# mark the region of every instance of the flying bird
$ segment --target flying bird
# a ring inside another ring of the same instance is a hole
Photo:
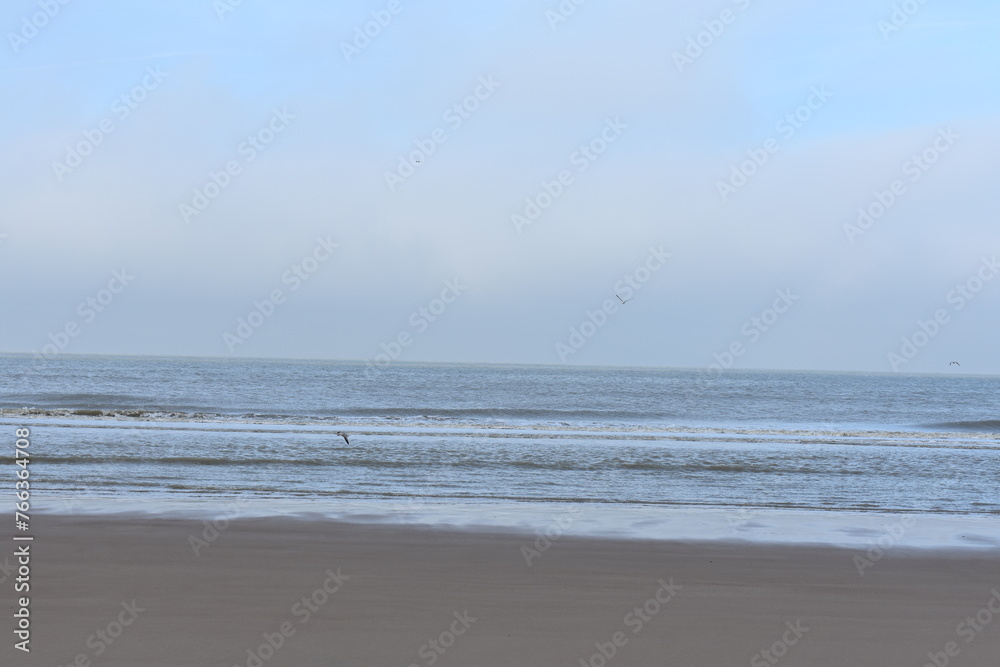
[[[949,365],[956,365],[960,366],[961,365],[960,363],[956,361],[951,361]]]
[[[342,437],[345,441],[345,443],[350,444],[349,441],[348,436],[346,433],[342,432],[336,432],[336,435],[338,435]]]
[[[631,298],[623,300],[617,293],[616,296],[619,300],[620,300],[622,304],[624,304],[634,299]]]

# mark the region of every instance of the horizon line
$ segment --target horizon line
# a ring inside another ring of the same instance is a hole
[[[230,356],[130,353],[59,353],[55,358],[42,358],[42,362],[55,362],[60,357],[77,358],[98,357],[207,360],[218,361],[303,362],[337,363],[365,365],[373,365],[380,369],[398,365],[505,366],[514,366],[550,368],[614,370],[710,372],[709,366],[648,366],[601,364],[579,364],[524,362],[410,360],[396,360],[387,365],[379,365],[368,359],[300,357]],[[822,369],[745,367],[718,369],[718,373],[737,372],[786,373],[813,373],[906,376],[931,376],[966,377],[973,376],[983,378],[1000,377],[1000,374],[970,372],[959,374],[951,372],[907,372]],[[14,356],[33,357],[38,355],[30,352],[0,351],[0,356]]]

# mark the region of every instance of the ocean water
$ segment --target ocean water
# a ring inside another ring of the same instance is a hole
[[[908,515],[997,519],[1000,505],[1000,377],[979,377],[744,371],[710,374],[694,370],[426,364],[401,364],[375,369],[351,362],[67,356],[45,361],[24,354],[0,356],[0,429],[32,428],[32,485],[36,500],[73,502],[166,503],[240,501],[243,506],[443,508],[486,515],[515,508],[588,508],[614,525],[613,509],[636,520],[705,509],[725,514],[731,525],[754,525],[749,518],[778,510],[810,515]]]

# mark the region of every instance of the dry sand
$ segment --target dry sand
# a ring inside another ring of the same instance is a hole
[[[722,543],[670,543],[560,538],[527,563],[521,546],[534,544],[535,536],[279,519],[234,521],[196,556],[190,538],[203,534],[201,521],[127,516],[83,517],[35,516],[31,566],[31,654],[15,651],[13,634],[8,631],[0,655],[1,665],[251,665],[339,666],[480,665],[526,666],[633,665],[723,666],[742,665],[922,667],[936,653],[938,664],[965,667],[1000,665],[1000,614],[988,610],[994,589],[1000,590],[1000,553],[908,553],[891,550],[861,576],[852,558],[862,552],[822,547],[784,547]],[[6,610],[14,611],[13,574],[1,584]],[[1000,613],[1000,592],[992,606]]]

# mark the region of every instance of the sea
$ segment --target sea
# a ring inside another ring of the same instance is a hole
[[[1000,549],[1000,377],[738,370],[400,363],[383,366],[344,361],[230,359],[63,355],[53,358],[0,354],[0,429],[13,453],[16,428],[29,428],[32,501],[37,512],[140,512],[225,517],[274,515],[331,517],[339,520],[548,531],[648,539],[710,539],[866,545],[892,535],[893,546]]]

